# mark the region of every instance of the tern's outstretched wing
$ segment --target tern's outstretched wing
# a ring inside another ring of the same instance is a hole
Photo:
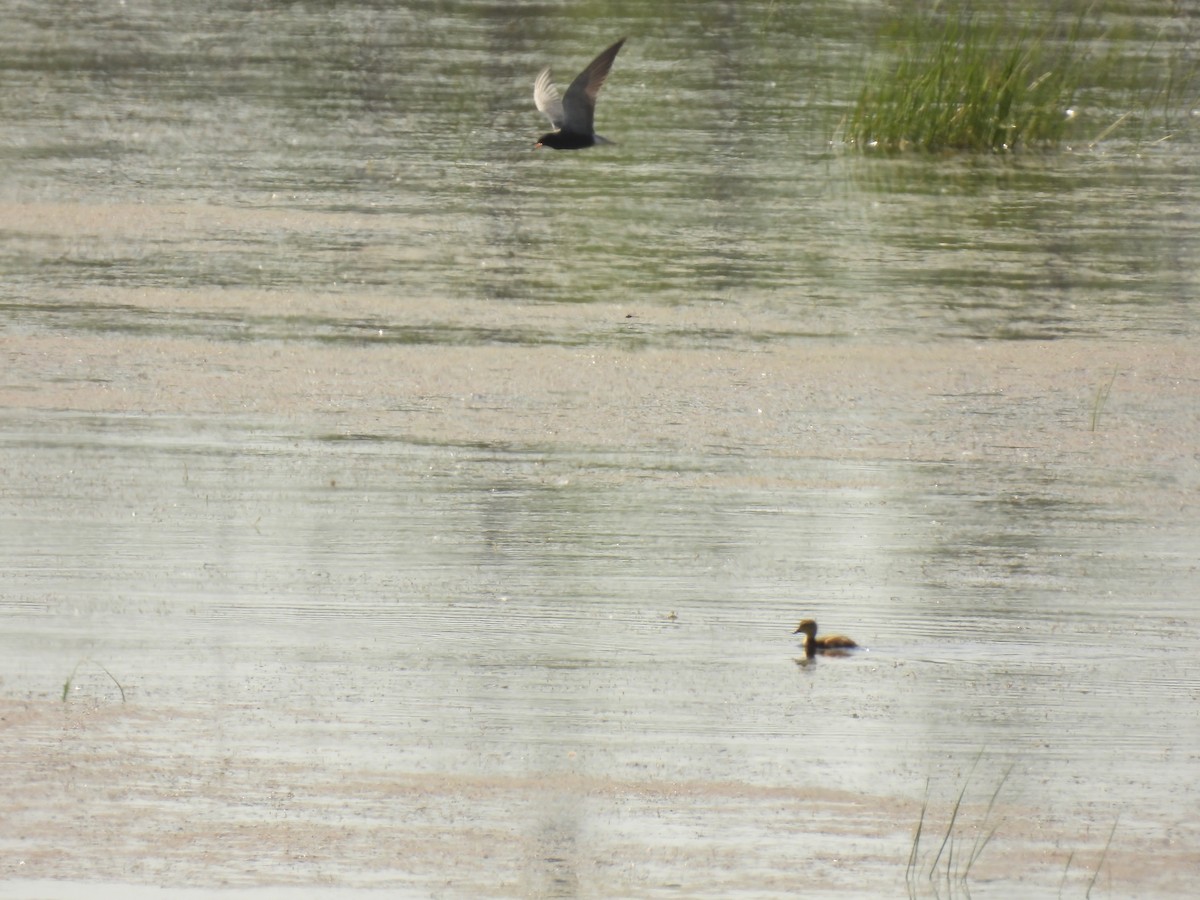
[[[574,80],[568,88],[559,108],[563,114],[563,121],[559,126],[563,131],[591,135],[594,130],[594,112],[597,95],[604,83],[614,61],[627,38],[622,38],[597,56]],[[557,101],[557,92],[553,95]],[[545,111],[539,102],[539,108]],[[535,84],[535,100],[537,94]]]
[[[563,128],[564,118],[563,103],[557,90],[551,82],[551,69],[547,67],[541,71],[535,81],[534,90],[534,98],[537,108],[549,118],[554,128],[559,129]]]

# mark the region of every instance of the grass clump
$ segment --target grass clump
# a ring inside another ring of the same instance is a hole
[[[896,29],[897,50],[892,63],[869,73],[855,107],[845,122],[844,139],[859,149],[944,151],[1011,152],[1020,148],[1053,148],[1063,140],[1070,123],[1070,106],[1083,77],[1084,54],[1079,36],[1082,17],[1063,34],[1056,34],[1054,23],[1037,25],[1029,14],[1016,23],[1004,14],[988,21],[972,11],[936,11],[904,20]]]
[[[963,802],[972,776],[983,754],[982,749],[971,765],[955,803],[938,848],[925,874],[929,882],[944,881],[952,896],[955,884],[966,888],[971,869],[995,836],[1004,820],[992,820],[997,800],[1012,771],[1012,765],[1002,776],[992,794],[982,819],[974,828],[975,836],[967,848],[966,839],[958,825]],[[927,781],[925,799],[912,841],[906,871],[906,882],[910,897],[918,896],[920,873],[924,866],[921,857],[921,841],[925,830],[929,801],[929,786]]]

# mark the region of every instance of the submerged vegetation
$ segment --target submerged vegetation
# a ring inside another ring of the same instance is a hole
[[[1077,128],[1091,127],[1081,138],[1088,144],[1101,140],[1129,119],[1160,118],[1166,130],[1179,123],[1174,110],[1191,108],[1200,79],[1190,28],[1159,45],[1130,72],[1129,63],[1114,50],[1121,40],[1121,29],[1103,21],[1097,7],[1088,6],[1074,18],[1042,12],[1001,12],[985,15],[968,6],[935,3],[930,10],[905,14],[883,35],[892,49],[887,62],[869,71],[853,108],[843,122],[841,139],[857,149],[891,152],[910,150],[1008,153],[1022,149],[1053,149],[1070,140]],[[1117,88],[1131,105],[1122,110],[1105,110],[1106,121],[1082,125],[1074,110],[1080,93]]]

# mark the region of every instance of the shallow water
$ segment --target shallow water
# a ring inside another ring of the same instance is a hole
[[[1081,106],[1082,137],[1066,152],[1013,159],[860,159],[826,143],[857,78],[879,10],[708,3],[688,12],[588,23],[477,5],[176,9],[167,4],[94,8],[16,4],[3,42],[10,125],[0,152],[0,302],[5,371],[0,383],[0,659],[4,804],[0,896],[130,896],[152,884],[189,898],[231,889],[414,896],[898,895],[925,805],[917,896],[1083,896],[1164,896],[1180,896],[1197,866],[1200,539],[1200,366],[1196,362],[1198,216],[1194,134],[1151,141],[1152,123],[1089,146],[1122,105],[1112,90]],[[532,74],[551,62],[561,83],[620,33],[631,34],[599,103],[598,128],[620,144],[580,155],[529,152],[543,126],[529,98]],[[865,644],[853,657],[803,660],[789,632],[806,615]],[[1186,41],[1186,24],[1116,13],[1129,58],[1143,58],[1151,34]],[[994,827],[964,886],[928,880],[944,832],[955,836],[954,872]]]

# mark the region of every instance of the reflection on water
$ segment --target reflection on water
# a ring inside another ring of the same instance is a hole
[[[864,160],[826,147],[862,69],[863,27],[784,10],[771,4],[727,23],[725,41],[688,30],[668,40],[647,23],[628,23],[573,38],[524,33],[532,24],[516,14],[460,22],[410,10],[247,12],[237,6],[200,15],[129,8],[99,23],[71,4],[50,21],[30,11],[19,19],[6,58],[14,93],[7,157],[6,300],[94,286],[205,288],[228,286],[341,293],[366,287],[392,297],[392,319],[405,319],[426,299],[477,298],[509,302],[625,302],[638,309],[713,302],[784,312],[804,333],[914,337],[1050,338],[1189,332],[1197,246],[1195,179],[1186,131],[1165,142],[1131,143],[1119,129],[1099,147],[1086,143],[1109,124],[1109,108],[1081,109],[1079,148],[1047,156]],[[635,34],[610,80],[601,114],[620,145],[587,154],[529,152],[540,118],[530,101],[530,72],[549,62],[562,67],[610,31]],[[45,201],[79,204],[48,218]],[[1146,47],[1131,40],[1125,52],[1138,59]]]
[[[1195,843],[1196,701],[1196,393],[1197,183],[1192,135],[1136,144],[1118,131],[1098,146],[1018,159],[858,159],[826,144],[854,89],[877,10],[708,3],[686,12],[585,23],[478,5],[210,8],[17,4],[3,40],[7,123],[0,180],[3,347],[0,532],[4,764],[23,791],[9,803],[6,878],[123,882],[217,886],[290,884],[514,896],[897,893],[927,789],[935,832],[965,785],[964,829],[981,822],[998,783],[995,846],[973,868],[972,896],[1011,896],[1016,882],[1085,890],[1120,813],[1099,885],[1144,896],[1179,894]],[[547,63],[560,73],[625,32],[632,36],[607,84],[598,127],[619,145],[581,154],[530,152],[543,124],[531,101],[532,76]],[[805,614],[862,641],[865,652],[800,666],[791,628]],[[1147,54],[1139,19],[1120,52]]]

